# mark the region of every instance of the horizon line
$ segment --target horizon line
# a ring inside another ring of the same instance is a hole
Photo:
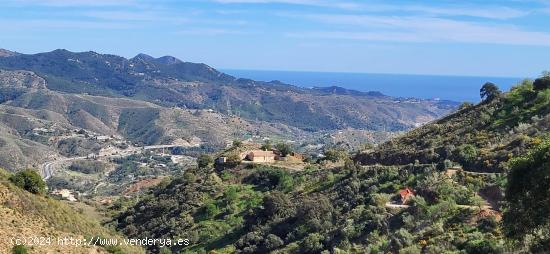
[[[299,70],[277,69],[265,69],[243,68],[234,68],[216,67],[217,70],[223,71],[253,71],[276,72],[283,72],[306,73],[321,73],[344,74],[349,74],[372,75],[391,75],[414,76],[424,76],[447,77],[459,77],[482,78],[495,78],[518,79],[522,80],[527,79],[534,79],[534,77],[519,77],[509,76],[487,75],[482,75],[460,74],[440,74],[418,73],[407,73],[385,72],[351,71],[333,71],[311,70]]]

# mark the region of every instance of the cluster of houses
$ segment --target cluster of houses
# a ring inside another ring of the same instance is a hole
[[[55,132],[55,130],[54,129],[42,128],[34,128],[33,131],[34,134],[37,135],[49,135]]]
[[[76,128],[71,131],[67,130],[63,130],[56,128],[55,123],[52,127],[48,128],[35,128],[32,130],[34,135],[47,136],[49,137],[50,142],[57,142],[65,138],[78,137],[84,138],[97,141],[99,143],[106,143],[114,140],[118,140],[117,143],[123,138],[113,135],[109,136],[96,133],[92,132],[82,129],[77,130]]]

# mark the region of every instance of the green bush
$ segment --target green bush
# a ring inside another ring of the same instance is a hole
[[[216,215],[220,213],[220,209],[218,207],[215,203],[210,203],[205,206],[205,211],[208,218],[212,218]]]
[[[229,167],[235,167],[241,164],[242,161],[239,155],[237,154],[232,154],[228,156],[225,165]]]
[[[100,173],[105,171],[107,166],[105,163],[99,161],[81,160],[77,160],[79,161],[75,161],[70,165],[69,169],[73,171],[80,172],[86,174],[91,174]]]
[[[42,178],[36,171],[30,169],[26,169],[28,170],[21,171],[10,177],[9,180],[17,186],[30,192],[36,194],[44,194],[46,185]]]
[[[462,110],[464,110],[470,108],[474,106],[472,103],[468,102],[463,102],[459,107],[459,111]]]
[[[476,160],[478,153],[478,151],[476,147],[472,145],[468,144],[467,144],[459,146],[458,149],[458,155],[463,162],[470,163],[474,162]]]
[[[271,142],[268,140],[266,140],[264,144],[261,147],[261,149],[265,151],[269,151],[272,150],[273,147],[272,146]]]
[[[243,183],[254,184],[258,190],[266,191],[276,189],[280,191],[287,192],[292,191],[294,184],[294,180],[291,174],[285,170],[280,169],[266,168],[261,168],[243,179]]]
[[[243,143],[241,142],[243,141],[238,140],[234,140],[232,144],[234,148],[235,147],[241,147]]]
[[[478,239],[467,242],[465,248],[466,252],[472,254],[477,254],[496,253],[502,253],[502,251],[498,245],[494,240],[481,239]]]
[[[285,143],[280,143],[276,145],[276,149],[280,152],[283,157],[288,155],[289,154],[293,152],[292,148],[289,144]]]
[[[548,89],[550,88],[550,76],[544,76],[546,77],[539,78],[534,81],[533,86],[534,86],[534,90],[539,91],[543,90]]]
[[[214,162],[211,156],[205,154],[198,156],[197,163],[199,168],[205,168],[207,167]]]
[[[14,254],[26,254],[28,253],[28,249],[25,246],[21,245],[16,245],[14,246],[13,247],[11,253]]]
[[[511,170],[508,176],[508,183],[505,196],[508,208],[504,214],[504,227],[506,235],[512,238],[521,240],[530,235],[534,235],[540,229],[550,224],[550,205],[550,180],[550,145],[550,139],[549,138],[525,156],[516,158],[511,161]],[[546,251],[550,251],[550,234],[543,237],[547,243],[545,247]]]
[[[301,247],[302,254],[303,253],[320,253],[323,249],[324,247],[322,242],[323,238],[320,234],[316,233],[313,233],[309,235],[302,241],[300,248]]]
[[[325,159],[330,161],[335,162],[342,160],[348,157],[346,151],[341,149],[328,149],[324,152],[325,158]]]
[[[169,248],[165,247],[164,247],[160,249],[159,254],[171,254],[173,253]]]

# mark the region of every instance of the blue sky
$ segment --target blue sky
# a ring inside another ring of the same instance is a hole
[[[64,48],[74,51],[94,51],[131,57],[141,52],[155,56],[172,55],[186,61],[203,62],[218,68],[236,69],[304,70],[313,71],[461,75],[531,77],[550,67],[550,0],[455,1],[437,0],[418,1],[322,0],[161,0],[154,1],[136,0],[2,0],[0,4],[0,47],[24,53],[34,53]]]

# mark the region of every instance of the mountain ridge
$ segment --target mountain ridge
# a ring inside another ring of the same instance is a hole
[[[453,110],[459,103],[428,100],[407,101],[375,93],[365,93],[336,87],[320,89],[301,88],[280,82],[265,82],[237,78],[219,71],[205,64],[184,62],[174,57],[168,56],[156,58],[144,54],[128,59],[116,55],[100,54],[92,51],[75,53],[62,49],[49,52],[29,55],[21,54],[0,58],[0,69],[32,71],[46,80],[48,88],[55,91],[117,97],[127,97],[152,102],[162,106],[195,109],[214,109],[225,114],[239,115],[246,119],[280,123],[307,130],[331,130],[351,127],[372,130],[404,130],[437,118]]]
[[[0,57],[8,57],[18,55],[19,53],[0,48]]]

